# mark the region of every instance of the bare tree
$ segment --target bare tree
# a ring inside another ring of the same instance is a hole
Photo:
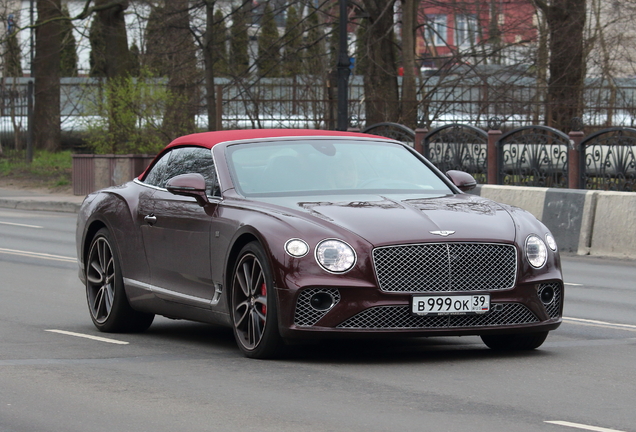
[[[416,76],[420,74],[416,72],[417,68],[416,59],[416,33],[418,12],[420,0],[402,0],[402,61],[403,69],[401,122],[414,129],[418,126],[418,112],[417,89]]]
[[[195,118],[198,110],[197,87],[199,79],[197,67],[196,48],[190,27],[189,16],[189,0],[171,0],[166,2],[164,11],[165,21],[165,30],[167,37],[167,44],[164,59],[168,69],[168,88],[170,92],[170,96],[164,119],[164,130],[172,140],[182,134],[196,132]]]
[[[586,0],[534,0],[537,6],[545,13],[550,35],[549,43],[550,49],[548,95],[548,111],[546,120],[547,124],[563,131],[568,131],[572,118],[582,116],[582,95],[584,87],[585,67],[585,61],[583,41],[586,17]]]
[[[396,49],[394,35],[393,9],[395,0],[363,0],[364,9],[368,15],[366,21],[364,48],[366,60],[366,72],[364,77],[365,97],[366,123],[369,125],[385,121],[399,122],[399,92],[397,79],[396,56]]]
[[[60,0],[37,0],[37,6],[38,18],[36,30],[36,49],[33,66],[35,79],[34,95],[35,101],[33,117],[34,125],[34,148],[56,151],[61,148],[60,92],[60,66],[61,32],[60,17],[62,16]]]
[[[206,26],[202,50],[203,50],[204,66],[205,64],[204,74],[206,94],[206,102],[208,118],[208,131],[215,131],[220,129],[221,125],[217,123],[216,100],[216,90],[214,80],[219,59],[218,53],[225,54],[225,37],[219,39],[218,32],[221,23],[216,22],[214,6],[215,4],[214,0],[204,0],[206,20]],[[221,39],[223,44],[223,50],[219,50],[217,43]],[[222,26],[223,33],[225,33],[225,26]]]
[[[133,65],[127,39],[126,27],[124,14],[129,5],[128,0],[95,0],[96,19],[98,20],[101,30],[104,43],[102,47],[103,49],[103,57],[105,61],[104,68],[106,77],[110,78],[124,76],[128,75]]]

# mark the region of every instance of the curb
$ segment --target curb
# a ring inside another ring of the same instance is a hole
[[[81,203],[77,203],[62,201],[45,201],[25,199],[6,199],[0,198],[0,208],[5,208],[21,210],[50,211],[55,212],[78,213],[81,205]]]

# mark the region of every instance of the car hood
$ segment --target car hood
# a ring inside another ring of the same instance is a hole
[[[291,197],[266,199],[269,203],[286,207],[291,210],[320,220],[324,223],[336,225],[354,233],[376,246],[391,244],[438,241],[472,241],[513,242],[515,238],[515,224],[511,214],[500,205],[490,200],[467,194],[427,197],[399,196],[342,196],[320,197],[316,200],[306,199],[301,201]]]

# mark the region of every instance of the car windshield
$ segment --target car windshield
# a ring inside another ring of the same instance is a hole
[[[245,196],[315,195],[326,194],[354,194],[365,193],[448,194],[452,192],[445,183],[408,149],[398,143],[328,139],[309,139],[232,145],[228,147],[228,161],[234,183],[239,193]]]

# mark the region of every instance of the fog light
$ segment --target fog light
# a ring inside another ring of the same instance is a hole
[[[539,296],[541,300],[544,305],[549,305],[554,299],[555,293],[553,287],[549,286],[545,286],[539,293]]]
[[[310,304],[313,309],[320,311],[325,311],[329,309],[335,305],[335,299],[330,293],[320,292],[311,296],[310,300]]]

